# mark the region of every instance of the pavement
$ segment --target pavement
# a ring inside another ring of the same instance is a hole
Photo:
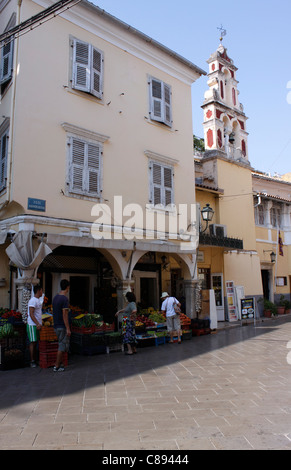
[[[47,450],[150,451],[233,450],[291,450],[291,316],[284,315],[280,318],[243,325],[222,325],[212,334],[196,337],[178,344],[169,344],[138,349],[138,354],[129,357],[121,352],[91,356],[70,355],[68,368],[62,373],[54,373],[52,369],[24,368],[0,372],[0,450]]]

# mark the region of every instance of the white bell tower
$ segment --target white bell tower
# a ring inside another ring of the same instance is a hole
[[[205,151],[221,151],[223,156],[233,160],[242,162],[248,164],[248,134],[246,131],[246,124],[247,118],[239,101],[239,92],[237,88],[238,82],[236,78],[237,67],[234,66],[233,60],[228,57],[227,50],[222,44],[222,37],[220,37],[221,42],[217,50],[210,57],[208,61],[209,66],[208,81],[207,83],[209,88],[205,93],[202,108],[204,111],[204,120],[203,125],[204,129]]]

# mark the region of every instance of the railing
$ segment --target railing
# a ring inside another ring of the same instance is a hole
[[[243,249],[243,240],[234,238],[226,237],[218,237],[214,235],[204,233],[199,235],[199,244],[202,245],[215,246],[227,248],[242,249]]]

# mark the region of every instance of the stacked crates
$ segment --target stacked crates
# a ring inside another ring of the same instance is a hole
[[[54,366],[56,361],[58,348],[58,343],[56,334],[54,330],[53,326],[43,326],[40,331],[39,350],[39,366],[42,368],[48,368]],[[68,365],[68,353],[63,354],[64,361],[63,365],[66,366]]]

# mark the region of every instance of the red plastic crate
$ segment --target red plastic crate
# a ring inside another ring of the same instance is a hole
[[[71,329],[72,332],[80,334],[93,334],[95,331],[95,327],[94,325],[91,327],[80,327],[72,326]]]
[[[51,367],[55,365],[57,355],[57,351],[54,351],[50,352],[45,352],[47,353],[40,352],[39,355],[39,366],[42,368],[47,368]],[[66,366],[68,365],[68,353],[65,353],[63,356],[63,365]]]
[[[43,341],[39,341],[39,351],[44,353],[49,352],[54,352],[58,350],[58,342]]]

